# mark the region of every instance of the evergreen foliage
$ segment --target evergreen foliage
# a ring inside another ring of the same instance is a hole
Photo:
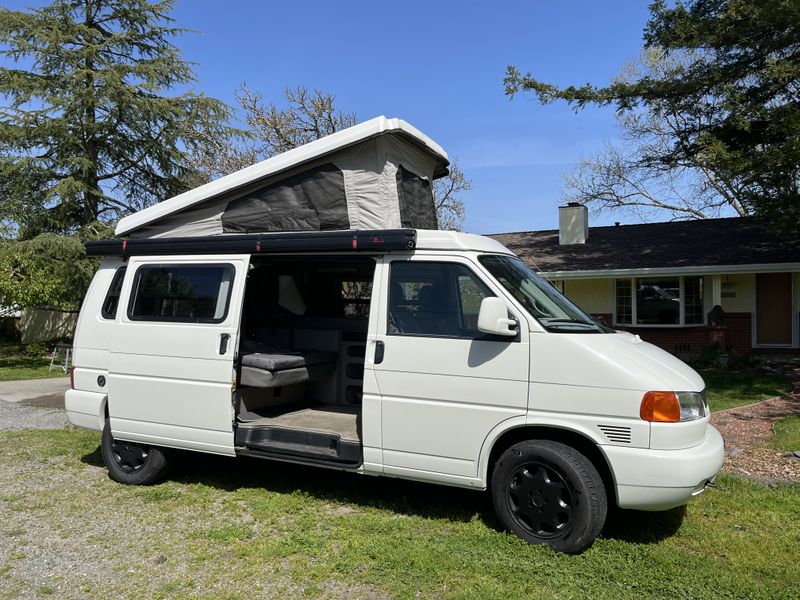
[[[107,226],[123,216],[186,190],[188,155],[201,142],[200,131],[223,140],[237,132],[227,125],[230,114],[226,104],[189,90],[194,81],[193,71],[171,40],[181,33],[169,15],[175,0],[54,0],[45,7],[19,12],[0,7],[0,180],[0,306],[48,306],[75,310],[81,301],[98,261],[86,258],[82,242],[89,238],[112,237],[114,228]]]
[[[86,257],[84,242],[93,239],[107,239],[113,236],[113,229],[106,224],[94,223],[84,226],[76,235],[66,236],[50,233],[44,233],[27,240],[0,240],[0,303],[5,306],[42,307],[66,310],[75,310],[79,307],[88,286],[99,264],[99,259]]]
[[[0,53],[6,66],[0,67],[0,93],[6,101],[0,108],[0,216],[7,232],[26,240],[46,232],[68,234],[93,221],[111,221],[183,191],[186,163],[184,150],[193,147],[200,126],[224,137],[227,133],[228,108],[221,102],[190,91],[170,96],[169,90],[190,86],[194,80],[191,67],[170,40],[182,32],[168,15],[174,0],[55,0],[47,6],[26,12],[0,8]]]
[[[588,85],[561,88],[540,81],[510,65],[505,78],[506,93],[511,96],[523,91],[533,92],[543,104],[562,99],[577,109],[590,104],[615,106],[620,115],[639,115],[681,123],[672,135],[670,144],[647,148],[637,164],[667,171],[689,164],[712,168],[746,213],[763,216],[786,229],[800,229],[800,3],[792,0],[696,0],[671,4],[658,0],[651,5],[651,16],[644,33],[645,49],[661,52],[675,67],[657,74],[646,72],[634,79],[620,78],[603,87]]]

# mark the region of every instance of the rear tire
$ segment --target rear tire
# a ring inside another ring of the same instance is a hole
[[[102,435],[101,451],[104,462],[112,479],[121,483],[135,485],[150,485],[158,482],[169,472],[171,453],[164,449],[132,442],[119,441],[114,439],[111,433],[110,422],[106,419]]]
[[[557,551],[573,554],[579,553],[589,547],[602,529],[607,513],[607,497],[602,479],[593,464],[582,454],[570,446],[550,440],[528,440],[516,444],[505,451],[496,463],[491,480],[491,493],[496,514],[503,525],[510,531],[531,544],[546,544]]]

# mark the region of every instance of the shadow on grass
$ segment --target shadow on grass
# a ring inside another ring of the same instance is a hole
[[[90,453],[83,456],[80,459],[81,462],[88,465],[98,467],[105,467],[103,460],[100,445],[95,450]]]
[[[610,509],[606,522],[601,535],[605,538],[618,540],[627,542],[653,544],[675,535],[682,525],[686,512],[687,507],[685,505],[666,511],[656,512],[625,510],[616,508]]]
[[[299,493],[308,495],[318,500],[351,504],[426,518],[467,522],[477,517],[489,527],[497,531],[504,531],[495,515],[489,493],[485,492],[385,477],[376,477],[337,470],[305,466],[247,457],[229,458],[192,452],[176,451],[176,466],[167,480],[185,484],[200,484],[221,490],[260,489],[279,494]],[[686,506],[666,512],[647,512],[611,509],[601,537],[636,543],[655,543],[675,534],[682,523]],[[94,466],[103,466],[100,447],[81,458],[82,462]]]
[[[428,518],[445,518],[455,521],[467,522],[477,516],[488,525],[499,530],[488,495],[482,492],[384,477],[376,477],[337,470],[289,464],[276,461],[245,457],[234,459],[201,455],[196,453],[183,453],[178,467],[173,471],[171,479],[185,483],[200,483],[223,490],[232,491],[244,488],[259,488],[278,493],[303,493],[321,500],[372,507],[391,511],[398,514],[416,515]]]

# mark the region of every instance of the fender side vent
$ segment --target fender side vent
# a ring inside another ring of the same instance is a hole
[[[631,444],[631,428],[623,426],[602,425],[598,425],[598,428],[602,431],[609,442],[620,444]]]

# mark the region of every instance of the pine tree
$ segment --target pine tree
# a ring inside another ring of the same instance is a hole
[[[705,169],[731,194],[732,203],[742,208],[736,212],[760,215],[787,229],[800,230],[800,3],[796,0],[679,0],[673,3],[657,0],[650,5],[651,16],[644,32],[645,50],[660,52],[675,67],[658,73],[644,71],[639,78],[620,78],[604,87],[589,85],[560,88],[509,67],[505,78],[506,94],[532,91],[543,104],[560,99],[579,109],[589,104],[612,105],[623,118],[646,118],[677,123],[669,144],[644,145],[636,166],[673,173],[689,164]]]
[[[0,94],[6,100],[0,108],[0,233],[26,240],[43,232],[72,233],[91,222],[111,221],[183,191],[187,154],[199,140],[196,133],[201,129],[223,138],[234,133],[226,124],[230,116],[226,104],[193,92],[169,95],[174,88],[190,86],[194,81],[193,70],[170,40],[182,32],[168,15],[175,0],[55,0],[47,6],[27,12],[0,9],[0,53],[6,65],[0,67]]]

